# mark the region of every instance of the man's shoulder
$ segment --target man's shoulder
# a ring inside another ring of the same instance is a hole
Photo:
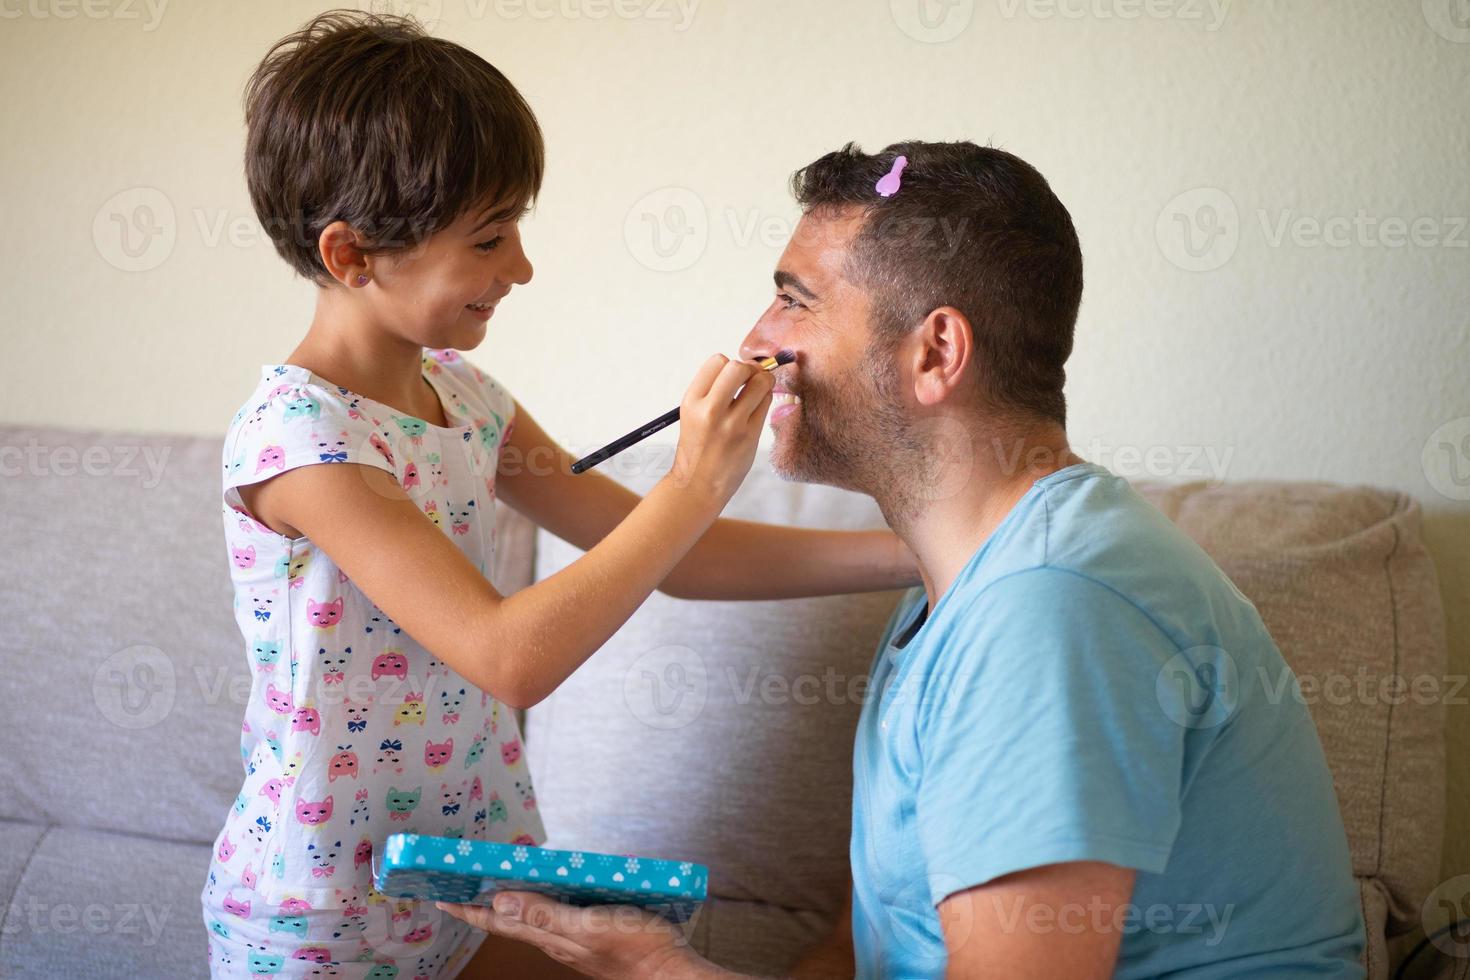
[[[1201,547],[1123,480],[1096,466],[1093,472],[1046,487],[1026,523],[990,561],[980,562],[965,582],[951,614],[959,632],[1032,637],[1088,630],[1090,626],[1134,624],[1139,632],[1158,634],[1182,650],[1223,634],[1259,639],[1255,609]]]
[[[1000,582],[1019,575],[1029,584],[1047,583],[1051,589],[1080,594],[1102,589],[1122,600],[1147,608],[1160,602],[1183,603],[1228,584],[1215,562],[1187,535],[1123,479],[1098,466],[1089,471],[1044,487],[1025,535],[1030,544],[979,569],[970,591],[979,598]]]

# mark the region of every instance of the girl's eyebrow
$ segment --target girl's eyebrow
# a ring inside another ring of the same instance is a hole
[[[489,224],[499,222],[507,222],[518,220],[528,212],[529,208],[525,205],[518,208],[509,207],[490,213],[484,217],[480,223],[467,234],[474,235]]]

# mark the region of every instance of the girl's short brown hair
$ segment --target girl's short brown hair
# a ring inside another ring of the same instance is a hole
[[[367,238],[365,251],[376,255],[410,248],[478,206],[498,204],[501,219],[518,216],[538,194],[544,172],[544,144],[540,127],[524,98],[497,68],[458,44],[429,36],[410,18],[331,9],[273,45],[248,82],[243,96],[247,129],[245,170],[253,208],[279,253],[299,274],[322,286],[331,282],[316,245],[323,229],[336,220],[346,221]]]

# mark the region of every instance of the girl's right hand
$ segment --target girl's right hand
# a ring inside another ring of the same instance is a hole
[[[758,440],[771,402],[775,382],[771,374],[751,362],[733,361],[718,353],[704,363],[689,386],[680,404],[680,434],[674,463],[668,477],[677,487],[697,489],[710,495],[721,509],[737,490],[753,462]]]

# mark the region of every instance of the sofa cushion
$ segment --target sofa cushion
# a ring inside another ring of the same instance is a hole
[[[0,818],[112,830],[169,839],[210,842],[220,826],[240,781],[239,734],[248,679],[242,645],[234,625],[217,495],[220,460],[219,443],[192,437],[140,436],[104,432],[0,429],[2,443],[24,450],[19,474],[0,480],[0,507],[7,516],[7,548],[0,550],[5,628],[0,634],[8,749],[0,758],[0,784],[14,788],[0,795]]]
[[[66,828],[50,828],[0,821],[0,837],[6,852],[19,834],[30,841],[22,852],[28,861],[9,903],[0,942],[0,977],[137,977],[200,978],[209,977],[207,938],[199,898],[205,883],[210,853],[207,845],[177,843],[121,834]]]

